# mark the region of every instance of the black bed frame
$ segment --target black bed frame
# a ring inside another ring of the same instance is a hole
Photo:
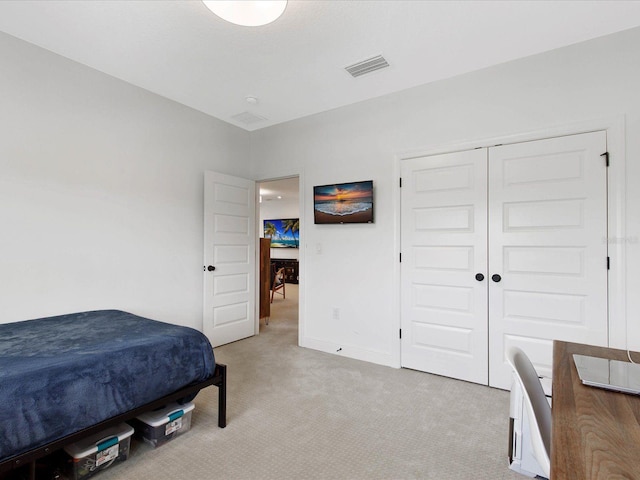
[[[24,468],[29,470],[28,479],[36,480],[36,460],[53,453],[67,445],[78,441],[85,437],[135,417],[141,414],[160,407],[168,403],[196,394],[203,388],[213,385],[218,386],[218,425],[221,429],[226,427],[226,365],[216,363],[213,376],[201,382],[186,386],[168,395],[146,404],[98,423],[92,426],[79,431],[15,456],[9,457],[0,461],[0,477],[12,470]]]

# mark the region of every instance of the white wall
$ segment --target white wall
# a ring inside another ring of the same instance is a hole
[[[635,188],[640,179],[640,28],[629,31],[535,56],[276,126],[252,133],[252,159],[259,178],[273,177],[284,172],[304,172],[301,188],[304,206],[302,214],[305,264],[302,289],[301,344],[330,352],[341,349],[340,354],[396,366],[399,358],[399,312],[395,297],[397,290],[396,226],[398,207],[396,157],[410,151],[422,151],[484,139],[523,134],[603,118],[625,118],[627,198],[623,202],[626,231],[624,238],[613,239],[626,247],[626,309],[629,343],[640,350],[640,269],[640,189]],[[314,185],[372,179],[375,184],[375,225],[313,225],[310,193]],[[339,308],[339,319],[334,318],[333,308]]]
[[[203,254],[203,172],[208,170],[248,177],[249,140],[247,132],[9,36],[0,33],[0,58],[2,62],[0,81],[0,323],[91,309],[116,308],[178,324],[202,328]]]
[[[261,180],[301,174],[301,234],[303,245],[301,344],[390,365],[397,365],[399,314],[394,299],[397,292],[396,224],[397,218],[396,158],[403,153],[533,131],[600,118],[625,116],[627,197],[624,204],[625,236],[613,240],[626,247],[626,313],[630,346],[640,350],[640,345],[640,248],[640,161],[640,28],[369,101],[248,134],[242,130],[0,33],[0,56],[2,60],[0,129],[0,323],[95,308],[119,308],[143,315],[201,328],[202,314],[202,206],[203,172],[208,169]],[[313,225],[311,190],[314,185],[368,179],[375,180],[375,225]]]

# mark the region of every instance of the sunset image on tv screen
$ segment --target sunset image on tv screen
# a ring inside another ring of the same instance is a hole
[[[358,182],[320,186],[314,187],[314,219],[316,224],[329,223],[373,223],[373,181]]]

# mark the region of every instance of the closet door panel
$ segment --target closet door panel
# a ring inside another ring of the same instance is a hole
[[[481,273],[485,278],[487,271],[486,243],[487,231],[486,200],[486,149],[411,159],[402,162],[401,217],[402,258],[401,269],[401,286],[402,366],[410,368],[484,384],[488,383],[487,342],[487,279],[476,281],[476,274]]]
[[[607,189],[606,163],[600,155],[606,151],[606,132],[591,133],[489,148],[489,276],[500,275],[500,282],[491,281],[489,287],[489,382],[491,386],[508,389],[511,383],[511,372],[505,360],[505,349],[511,344],[519,346],[534,360],[540,374],[550,372],[552,340],[557,339],[599,345],[608,345],[607,292]]]

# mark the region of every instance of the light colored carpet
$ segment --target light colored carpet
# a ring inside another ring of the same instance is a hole
[[[99,474],[100,480],[135,479],[272,479],[276,480],[297,479],[436,479],[440,480],[499,479],[525,479],[507,468],[509,394],[504,391],[409,370],[389,368],[297,347],[297,285],[287,285],[287,298],[275,297],[269,326],[261,325],[261,335],[216,348],[216,361],[228,364],[228,425],[224,430],[217,427],[217,390],[214,386],[204,390],[196,397],[191,430],[156,449],[135,441],[129,460]]]

